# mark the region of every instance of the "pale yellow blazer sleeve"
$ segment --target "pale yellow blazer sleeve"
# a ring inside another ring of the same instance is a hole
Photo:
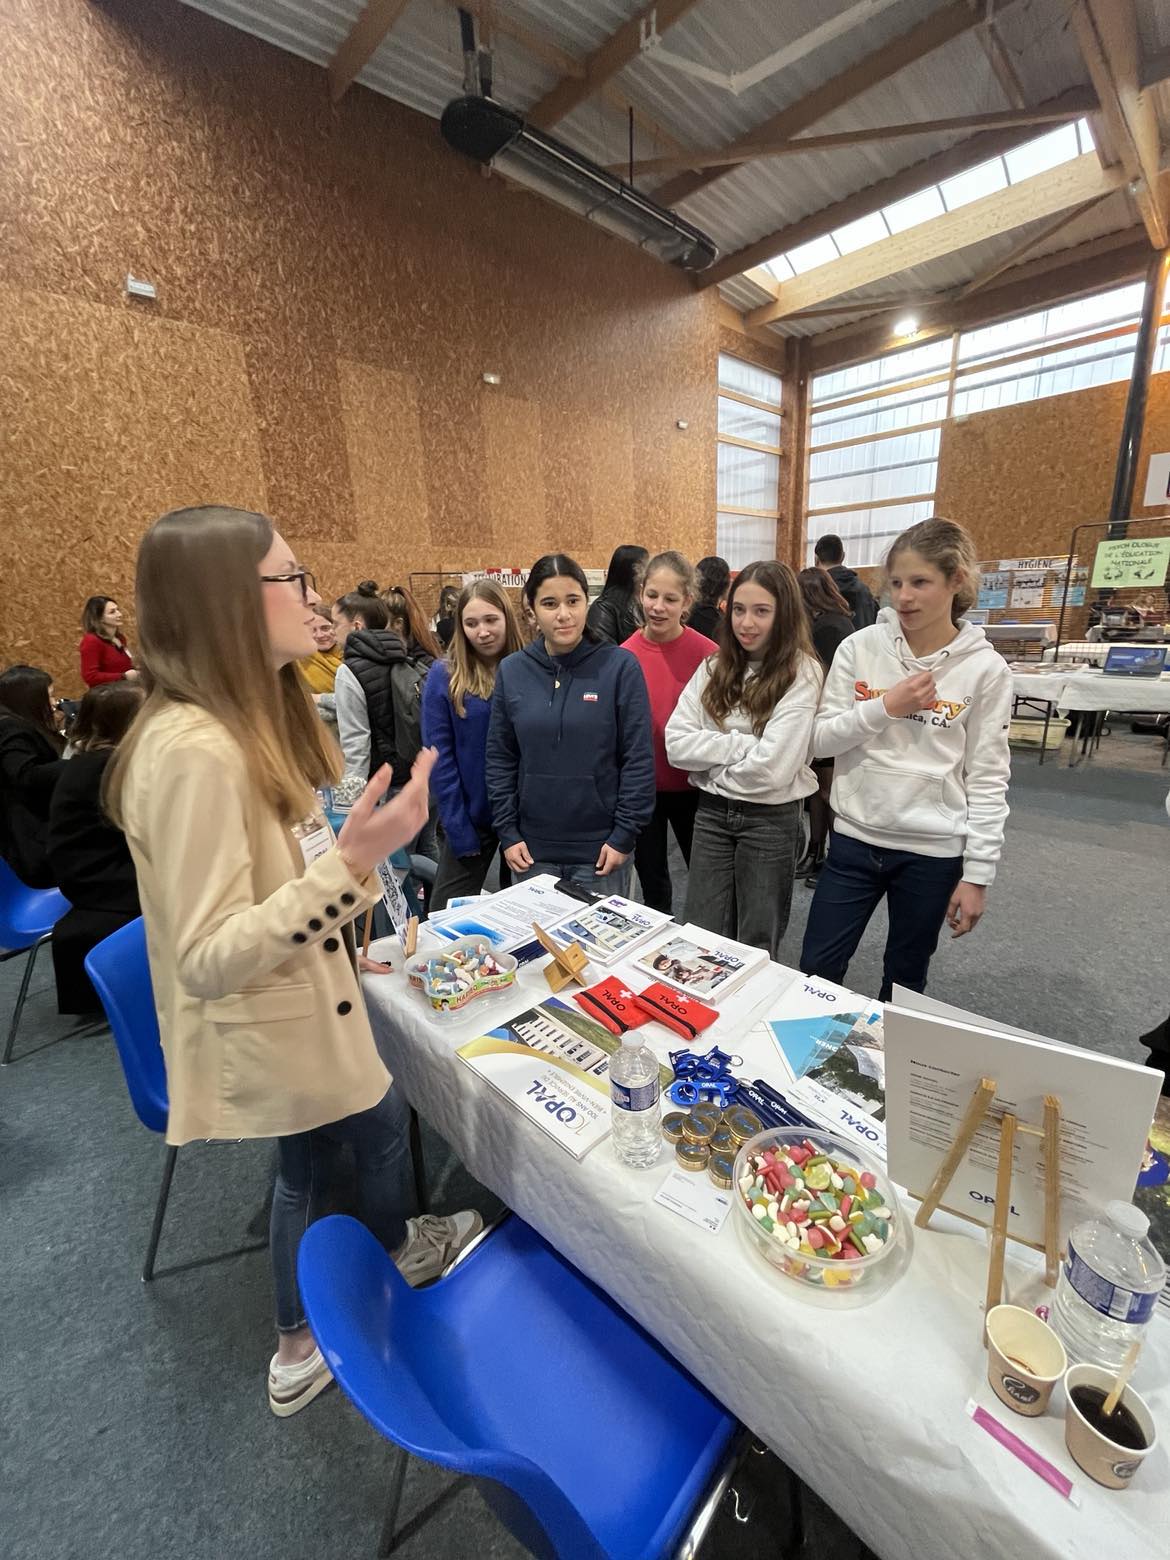
[[[305,946],[322,940],[379,897],[375,879],[355,879],[334,847],[258,904],[255,900],[245,808],[247,781],[243,765],[219,750],[195,742],[173,744],[158,756],[145,806],[145,835],[173,945],[178,982],[193,997],[210,1001],[238,992],[295,957]]]

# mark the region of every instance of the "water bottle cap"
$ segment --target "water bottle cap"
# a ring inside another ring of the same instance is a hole
[[[628,1046],[632,1048],[640,1048],[643,1043],[642,1037],[638,1034],[636,1029],[632,1029],[622,1034],[621,1039],[622,1046]]]
[[[1142,1240],[1147,1236],[1151,1222],[1144,1212],[1131,1204],[1118,1200],[1107,1202],[1105,1209],[1106,1216],[1114,1226],[1135,1240]]]

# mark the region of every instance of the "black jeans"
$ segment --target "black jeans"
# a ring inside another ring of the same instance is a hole
[[[429,910],[433,913],[445,908],[451,899],[480,893],[498,847],[498,838],[490,830],[480,834],[481,848],[478,855],[470,857],[457,857],[452,851],[448,840],[444,839],[440,851],[438,871],[429,902]],[[511,873],[500,852],[500,887],[508,887],[511,883]]]
[[[687,921],[713,932],[767,950],[774,960],[789,920],[802,805],[799,801],[776,804],[741,802],[702,793],[696,813],[686,908]]]
[[[668,825],[673,831],[686,864],[690,864],[695,817],[700,794],[692,788],[681,791],[658,791],[652,818],[637,840],[635,847],[635,865],[645,902],[649,907],[668,914],[672,913],[672,886],[668,862]]]
[[[894,983],[919,992],[925,991],[929,962],[935,950],[950,898],[962,874],[962,856],[932,857],[906,851],[877,848],[834,830],[827,860],[821,869],[806,927],[801,959],[801,972],[843,985],[849,964],[871,916],[884,896],[888,901],[889,924],[879,1001],[889,1001]]]

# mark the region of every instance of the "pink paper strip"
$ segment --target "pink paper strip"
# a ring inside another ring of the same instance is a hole
[[[1074,1484],[1057,1468],[1011,1431],[983,1408],[969,1400],[967,1407],[970,1415],[974,1421],[1034,1472],[1075,1505],[1079,1505]]]

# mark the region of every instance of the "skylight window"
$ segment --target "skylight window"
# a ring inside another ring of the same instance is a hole
[[[1007,187],[1009,180],[1001,157],[996,157],[943,182],[939,187],[947,210],[951,211]]]
[[[879,241],[890,235],[883,213],[879,211],[867,215],[834,231],[832,235],[841,254],[845,255]]]
[[[839,252],[832,235],[825,235],[788,251],[785,257],[797,275],[810,271],[839,257]]]
[[[884,215],[892,233],[898,233],[944,214],[945,208],[937,186],[931,186],[917,194],[884,208]]]
[[[1003,155],[1010,181],[1014,184],[1080,156],[1077,126],[1070,122]]]
[[[778,281],[790,280],[795,274],[785,255],[778,255],[764,264],[763,269],[768,272]]]

